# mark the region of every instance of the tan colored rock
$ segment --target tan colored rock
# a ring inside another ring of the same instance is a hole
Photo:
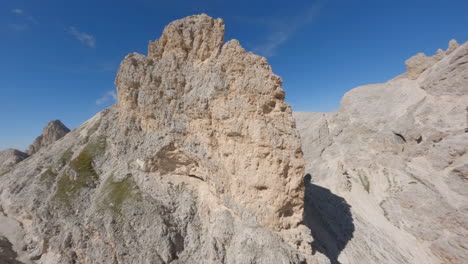
[[[37,137],[33,143],[29,147],[27,152],[30,156],[37,152],[42,148],[46,147],[65,136],[70,130],[59,120],[53,120],[48,123],[44,128],[41,135]]]
[[[149,57],[138,54],[131,54],[122,62],[116,81],[121,122],[133,122],[145,132],[157,131],[162,134],[167,134],[171,153],[164,149],[144,159],[146,163],[157,164],[161,156],[173,156],[174,171],[193,174],[214,186],[219,195],[251,210],[264,225],[277,230],[296,226],[302,220],[303,188],[302,184],[303,166],[302,153],[290,107],[284,101],[284,92],[281,87],[282,80],[273,73],[265,58],[246,52],[235,39],[224,44],[224,25],[221,19],[213,19],[203,14],[176,21],[166,26],[160,39],[149,44]],[[154,171],[160,169],[155,165]]]
[[[21,253],[38,264],[59,263],[213,263],[260,263],[312,263],[310,230],[301,223],[303,216],[303,177],[304,167],[299,138],[289,105],[285,103],[280,78],[273,74],[265,58],[246,52],[235,39],[224,44],[224,26],[222,20],[199,15],[176,21],[167,26],[159,40],[150,43],[149,56],[130,54],[123,60],[116,79],[118,102],[89,120],[65,136],[18,165],[0,180],[0,207],[7,221],[16,223],[14,232],[19,239],[9,239],[13,249],[25,249]],[[8,236],[0,228],[0,236]]]
[[[446,54],[443,50],[439,48],[436,52],[437,53],[433,56],[431,57],[438,61],[442,59]]]
[[[409,79],[413,80],[418,78],[420,74],[430,67],[435,64],[437,60],[431,57],[426,56],[424,53],[418,53],[418,54],[410,58],[405,62]]]
[[[447,52],[446,50],[447,55],[451,53],[460,46],[456,40],[454,39],[453,39],[449,41],[448,47]]]

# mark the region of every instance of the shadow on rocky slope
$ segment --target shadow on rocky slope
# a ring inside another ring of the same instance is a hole
[[[311,181],[312,176],[308,173],[304,178],[305,189],[304,216],[304,222],[310,229],[314,238],[312,246],[314,253],[318,251],[327,256],[330,260],[332,264],[340,264],[338,257],[341,252],[352,238],[355,229],[351,212],[351,206],[341,197],[334,194],[329,190],[314,184]]]
[[[0,236],[0,263],[5,264],[23,264],[23,263],[16,260],[17,256],[18,256],[16,252],[14,252],[13,247],[9,240],[6,238],[2,236]]]

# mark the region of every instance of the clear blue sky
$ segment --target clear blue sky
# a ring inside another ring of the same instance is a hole
[[[41,131],[43,126],[50,120],[59,119],[72,129],[113,103],[114,78],[120,61],[130,52],[146,53],[148,41],[158,38],[166,24],[176,19],[202,12],[214,17],[222,17],[226,25],[226,40],[237,38],[247,50],[266,56],[275,73],[283,78],[288,101],[296,111],[331,111],[337,109],[342,95],[349,90],[360,85],[385,81],[405,71],[404,60],[420,51],[432,55],[438,47],[445,49],[451,37],[465,43],[468,37],[468,0],[322,0],[281,1],[205,0],[194,1],[118,0],[86,0],[74,1],[52,0],[1,0],[0,5],[0,90],[0,150],[10,147],[25,149]]]

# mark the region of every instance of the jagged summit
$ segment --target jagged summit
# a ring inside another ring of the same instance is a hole
[[[224,43],[224,21],[220,18],[214,19],[204,14],[187,17],[170,23],[164,30],[160,38],[154,42],[150,42],[148,49],[148,56],[152,58],[158,59],[170,53],[179,58],[195,61],[203,61],[211,57],[218,55]]]
[[[41,135],[36,138],[27,151],[28,155],[32,155],[39,151],[40,149],[48,146],[61,138],[71,131],[59,120],[53,120],[48,123],[44,128]]]
[[[408,78],[413,80],[414,79],[418,79],[419,75],[439,61],[449,55],[460,46],[456,40],[452,38],[449,42],[447,50],[443,51],[442,49],[438,49],[435,55],[432,56],[428,56],[423,53],[419,53],[414,56],[410,58],[405,62],[407,70]]]
[[[168,25],[158,40],[150,43],[148,56],[132,53],[122,61],[115,82],[118,94],[117,102],[59,140],[24,161],[2,177],[0,184],[0,205],[7,217],[23,224],[10,227],[17,236],[5,236],[22,255],[43,263],[302,263],[311,256],[310,231],[302,224],[304,187],[303,182],[304,163],[298,134],[290,107],[285,101],[280,78],[273,73],[265,58],[246,52],[235,39],[224,44],[224,25],[221,19],[214,19],[205,15],[197,15],[178,20]]]
[[[44,128],[42,134],[36,138],[34,142],[30,145],[28,150],[25,152],[15,149],[9,149],[0,151],[0,174],[5,173],[11,170],[14,166],[30,156],[37,152],[42,148],[48,146],[56,141],[61,138],[70,131],[61,121],[57,120],[53,120],[48,123]]]
[[[7,172],[13,168],[13,166],[30,156],[28,154],[15,149],[5,149],[7,150],[0,151],[0,174],[3,174]]]
[[[278,230],[295,226],[302,220],[303,186],[302,187],[303,165],[299,139],[289,105],[284,102],[284,92],[281,86],[282,80],[273,73],[265,58],[246,52],[237,41],[224,42],[224,22],[203,14],[185,18],[171,23],[165,28],[160,39],[150,43],[148,56],[130,53],[121,64],[116,80],[120,118],[124,124],[134,125],[143,131],[167,135],[159,154],[143,153],[141,168],[148,171],[160,170],[155,165],[159,156],[168,155],[168,149],[176,155],[174,162],[179,166],[185,166],[186,173],[196,175],[213,185],[219,194],[232,196],[244,206],[255,209],[257,217],[263,224]]]

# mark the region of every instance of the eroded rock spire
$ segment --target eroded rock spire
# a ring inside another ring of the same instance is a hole
[[[220,196],[232,202],[237,207],[248,208],[262,224],[277,230],[295,226],[302,220],[303,192],[303,157],[290,106],[284,102],[285,93],[281,87],[282,79],[273,73],[265,58],[245,51],[235,39],[224,44],[224,22],[202,14],[174,21],[165,28],[160,39],[150,43],[148,56],[130,54],[122,63],[117,76],[118,102],[122,122],[135,125],[138,129],[150,133],[156,132],[166,135],[167,146],[158,153],[153,153],[140,163],[143,170],[158,171],[158,158],[172,154],[175,171],[196,175],[212,185]]]

